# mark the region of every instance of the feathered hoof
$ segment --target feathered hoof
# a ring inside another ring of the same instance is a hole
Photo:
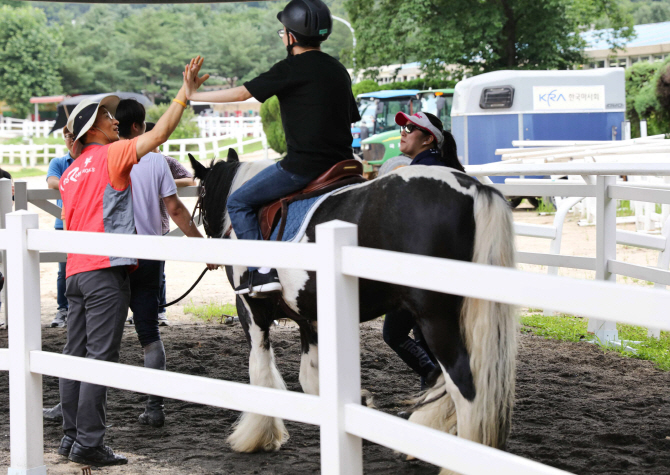
[[[278,451],[283,443],[287,441],[289,436],[282,419],[250,413],[244,413],[236,423],[234,432],[226,439],[235,452],[250,453],[261,451],[270,452]]]

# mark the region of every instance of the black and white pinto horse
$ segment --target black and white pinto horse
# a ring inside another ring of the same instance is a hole
[[[409,420],[497,448],[504,448],[510,429],[515,385],[516,321],[513,306],[362,279],[360,283],[360,322],[372,320],[394,309],[406,309],[413,315],[439,365],[433,386],[421,396]],[[380,178],[335,193],[324,201],[315,213],[301,242],[315,242],[315,225],[335,220],[357,224],[359,246],[507,267],[515,266],[514,234],[510,207],[504,197],[495,190],[458,171],[444,167],[411,166],[402,168]],[[284,292],[279,297],[260,299],[237,296],[238,314],[250,346],[250,383],[255,385],[284,390],[286,386],[275,364],[269,333],[273,320],[279,317],[293,318],[300,327],[302,353],[299,380],[305,393],[319,395],[318,364],[316,272],[277,269]],[[227,160],[214,163],[208,168],[196,161],[190,160],[201,185],[201,209],[209,237],[221,238],[232,229],[226,206],[228,196],[274,161],[240,162],[232,149]],[[245,412],[228,440],[234,450],[244,452],[277,450],[289,436],[281,419]],[[246,268],[228,266],[226,272],[232,286],[238,286]]]

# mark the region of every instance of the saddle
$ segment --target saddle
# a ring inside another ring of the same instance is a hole
[[[286,221],[288,206],[295,201],[313,198],[341,187],[366,181],[362,176],[363,167],[361,162],[353,159],[340,162],[308,184],[305,188],[266,205],[261,208],[258,214],[261,231],[264,240],[268,240],[276,226],[280,224],[277,240],[281,242]]]

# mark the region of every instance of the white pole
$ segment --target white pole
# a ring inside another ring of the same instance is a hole
[[[596,180],[596,280],[616,282],[616,275],[608,272],[608,261],[616,259],[616,200],[609,198],[608,193],[608,187],[616,184],[616,176],[598,176]],[[594,334],[600,343],[619,340],[615,322],[596,319],[589,319],[587,332]]]
[[[12,189],[11,180],[4,178],[0,179],[0,229],[6,228],[6,215],[12,212]],[[0,293],[0,302],[2,302],[2,314],[4,318],[2,319],[7,329],[8,323],[8,315],[7,286],[5,285]],[[6,278],[7,274],[7,254],[6,250],[0,250],[0,259],[2,260],[0,267],[2,273]]]
[[[323,257],[317,272],[317,302],[319,342],[319,392],[322,403],[323,418],[320,429],[321,439],[321,471],[323,475],[335,474],[362,475],[362,440],[345,432],[345,404],[360,404],[359,290],[357,278],[343,275],[341,271],[341,258],[342,246],[357,246],[357,226],[339,221],[333,221],[316,227],[316,241]]]
[[[647,131],[647,121],[645,120],[641,120],[640,123],[640,129],[641,137],[647,137],[648,132]]]
[[[10,274],[7,279],[9,295],[9,345],[10,359],[9,382],[10,406],[10,444],[11,460],[7,475],[47,475],[43,456],[42,375],[30,373],[30,351],[41,350],[40,285],[39,251],[28,251],[27,246],[27,229],[38,229],[38,214],[25,211],[17,211],[7,216],[8,267]]]

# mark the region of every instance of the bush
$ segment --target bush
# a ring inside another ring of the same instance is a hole
[[[191,108],[186,108],[183,113],[180,123],[169,138],[174,140],[179,139],[195,138],[200,136],[200,130],[195,119],[195,114]],[[154,106],[147,110],[146,120],[150,122],[157,122],[169,107],[171,103],[167,103]]]
[[[639,62],[626,70],[626,118],[631,121],[631,134],[634,138],[640,135],[639,120],[647,120],[648,134],[653,135],[670,132],[670,112],[668,108],[670,101],[670,57],[662,63]]]
[[[263,128],[268,140],[268,146],[278,153],[282,155],[286,153],[287,149],[285,137],[281,118],[279,102],[277,97],[273,96],[262,104],[260,112]]]

